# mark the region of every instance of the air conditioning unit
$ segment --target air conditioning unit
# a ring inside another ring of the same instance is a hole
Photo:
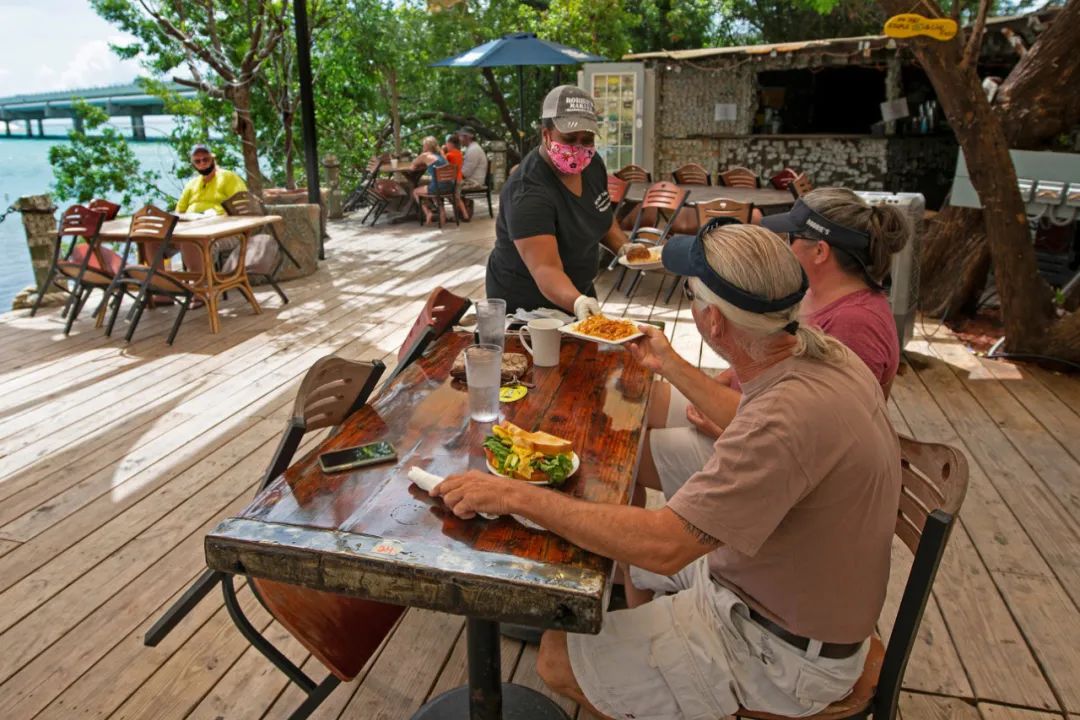
[[[917,193],[898,193],[859,191],[858,195],[872,205],[883,204],[894,205],[907,213],[914,232],[911,240],[893,259],[888,289],[889,301],[897,328],[900,347],[902,350],[913,336],[914,322],[918,307],[919,287],[919,262],[923,233],[925,202],[924,195]]]

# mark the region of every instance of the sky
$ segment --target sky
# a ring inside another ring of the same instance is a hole
[[[4,50],[0,58],[0,98],[18,94],[70,89],[131,82],[140,72],[139,63],[133,60],[122,61],[109,50],[108,43],[125,42],[126,36],[97,15],[86,0],[0,0],[0,24],[4,37]]]

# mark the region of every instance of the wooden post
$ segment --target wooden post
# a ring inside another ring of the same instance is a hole
[[[26,288],[15,297],[12,303],[12,309],[26,308],[33,304],[35,294],[46,278],[52,255],[53,244],[56,240],[57,224],[54,215],[55,209],[49,195],[21,196],[13,205],[21,213],[34,275],[34,286]],[[51,292],[46,295],[43,304],[58,304],[66,298],[61,292]]]
[[[507,146],[505,142],[501,141],[492,141],[489,146],[490,151],[489,156],[489,169],[492,175],[493,188],[493,192],[497,193],[505,182],[508,174],[507,159]]]
[[[329,154],[324,157],[322,162],[327,174],[328,194],[327,200],[328,210],[328,217],[331,219],[338,219],[343,217],[342,202],[342,196],[340,186],[340,162],[334,154]]]

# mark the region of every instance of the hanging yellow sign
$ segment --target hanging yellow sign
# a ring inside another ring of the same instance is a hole
[[[958,28],[957,23],[949,18],[929,18],[916,14],[901,14],[889,18],[884,27],[884,32],[887,36],[895,38],[908,38],[923,35],[942,41],[950,40],[957,34]]]

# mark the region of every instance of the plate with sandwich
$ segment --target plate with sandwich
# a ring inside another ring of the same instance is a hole
[[[569,441],[545,432],[529,432],[509,422],[505,421],[492,427],[492,434],[485,438],[483,446],[489,472],[497,475],[537,485],[560,486],[579,469],[580,461]]]
[[[659,269],[663,267],[661,257],[663,246],[644,247],[640,246],[630,248],[627,253],[618,259],[619,264],[629,268],[642,270]]]

